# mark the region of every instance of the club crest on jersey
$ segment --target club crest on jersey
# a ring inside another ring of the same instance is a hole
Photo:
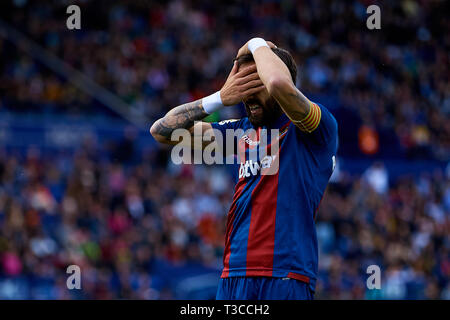
[[[261,170],[264,169],[270,169],[275,161],[276,157],[276,155],[267,155],[259,161],[248,160],[244,163],[241,163],[239,171],[239,179],[257,175],[260,174]]]

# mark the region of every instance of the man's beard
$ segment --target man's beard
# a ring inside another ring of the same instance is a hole
[[[281,116],[283,112],[277,101],[271,96],[268,101],[263,105],[260,101],[256,100],[250,100],[245,103],[245,109],[248,117],[253,126],[256,127],[268,126],[277,120]],[[249,106],[254,103],[258,104],[261,108],[262,113],[255,116],[251,112]]]

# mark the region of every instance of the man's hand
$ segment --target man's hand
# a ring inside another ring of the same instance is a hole
[[[236,57],[237,58],[243,55],[247,54],[251,54],[250,50],[248,48],[248,42],[247,42],[240,48]],[[266,42],[271,49],[276,48],[278,47],[273,43],[270,41],[266,41]]]
[[[273,50],[261,49],[254,49],[252,55],[257,67],[257,72],[259,77],[264,84],[270,96],[274,98],[279,104],[283,111],[300,130],[310,132],[314,129],[309,129],[302,122],[306,117],[306,121],[311,120],[307,116],[309,115],[311,108],[310,102],[296,87],[292,77],[293,77],[287,65]],[[251,40],[239,49],[238,58],[242,55],[250,53],[248,46]],[[270,49],[276,48],[273,43],[266,41]],[[317,116],[317,110],[313,115]],[[260,41],[255,41],[256,45]],[[313,118],[313,120],[318,118]]]
[[[260,91],[264,88],[264,85],[260,79],[258,74],[256,70],[256,65],[249,66],[239,71],[238,70],[237,62],[235,61],[232,69],[224,85],[220,91],[220,94],[222,102],[225,106],[230,106],[235,105],[242,101],[245,97],[256,93]]]

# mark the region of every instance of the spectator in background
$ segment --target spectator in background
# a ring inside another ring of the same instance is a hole
[[[380,194],[384,194],[388,191],[389,185],[389,179],[387,171],[382,162],[376,162],[365,171],[363,175],[364,181],[368,183],[373,190]]]

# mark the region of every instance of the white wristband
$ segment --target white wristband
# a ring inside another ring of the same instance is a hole
[[[249,51],[253,54],[256,49],[262,46],[264,46],[269,47],[266,41],[262,38],[252,38],[248,43],[248,47]]]
[[[220,91],[215,92],[215,93],[203,98],[202,101],[202,106],[206,113],[210,114],[220,109],[224,106],[220,96]]]

